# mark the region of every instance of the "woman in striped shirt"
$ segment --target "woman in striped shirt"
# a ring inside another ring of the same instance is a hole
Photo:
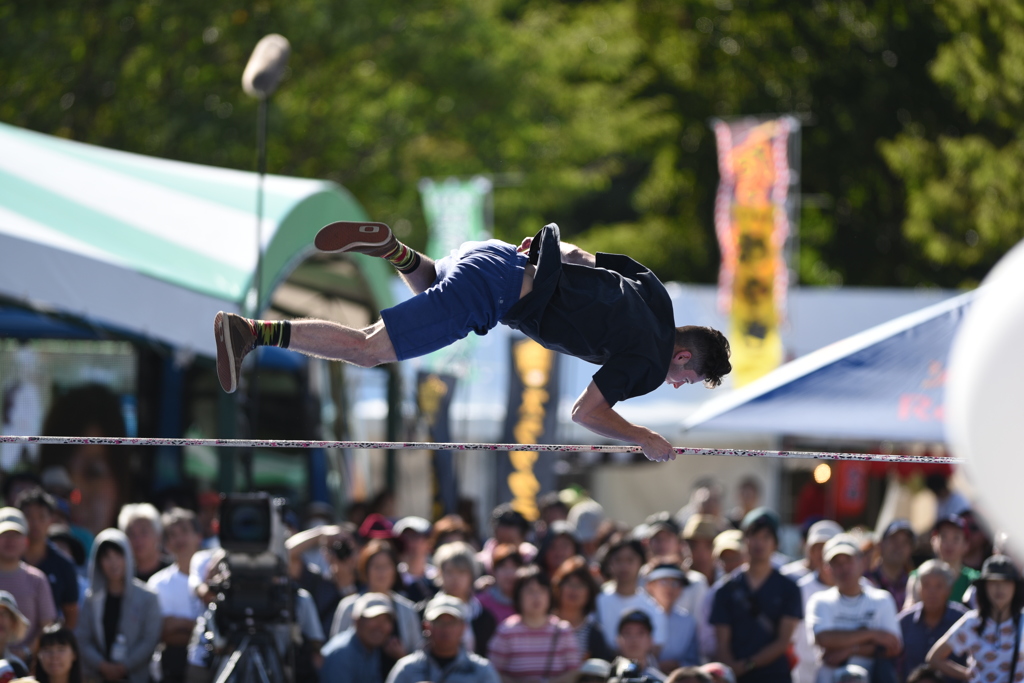
[[[536,566],[527,566],[517,571],[513,600],[517,613],[502,622],[490,642],[488,658],[499,673],[503,683],[525,683],[530,680],[550,683],[572,683],[582,659],[574,631],[569,624],[550,614],[552,595],[550,581]]]

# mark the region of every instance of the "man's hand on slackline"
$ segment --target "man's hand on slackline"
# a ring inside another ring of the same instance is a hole
[[[659,434],[645,427],[633,424],[626,420],[611,407],[593,381],[591,382],[574,404],[572,412],[573,421],[600,435],[639,445],[648,459],[658,462],[675,460],[676,454],[671,444]]]

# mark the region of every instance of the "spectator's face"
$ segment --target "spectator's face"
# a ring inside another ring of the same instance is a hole
[[[448,614],[441,614],[432,622],[426,623],[426,629],[432,653],[441,657],[451,657],[457,655],[460,647],[465,625],[462,620]]]
[[[25,517],[28,529],[28,536],[31,541],[40,541],[46,538],[48,529],[53,520],[49,509],[43,505],[32,504],[25,507],[22,511]]]
[[[623,657],[643,663],[651,650],[652,644],[652,635],[645,625],[638,623],[626,623],[620,630],[617,641],[620,653]]]
[[[37,656],[40,664],[52,680],[58,677],[67,677],[76,659],[72,646],[67,643],[54,643],[40,649]]]
[[[429,537],[415,531],[407,530],[402,532],[403,551],[406,557],[423,558],[430,554],[430,542]]]
[[[529,581],[520,592],[519,599],[519,606],[523,616],[534,618],[548,614],[550,607],[550,597],[548,589],[536,581]]]
[[[748,554],[752,562],[757,561],[762,562],[770,560],[771,556],[775,551],[777,544],[775,537],[769,529],[765,528],[761,528],[745,536]]]
[[[883,563],[892,566],[904,566],[909,564],[913,548],[912,541],[908,534],[903,532],[897,532],[882,541],[880,548]]]
[[[574,575],[570,575],[561,582],[560,587],[560,605],[564,608],[572,610],[584,610],[590,598],[590,592],[588,584],[578,577]]]
[[[729,549],[721,552],[719,559],[726,573],[730,573],[745,562],[743,554],[741,552]]]
[[[613,580],[617,582],[630,583],[637,579],[642,563],[642,559],[629,547],[619,549],[608,561],[608,570]]]
[[[698,571],[705,572],[710,570],[714,563],[713,552],[713,542],[711,539],[695,538],[688,541],[692,559],[692,567]]]
[[[189,522],[182,521],[165,528],[165,544],[168,552],[177,557],[190,557],[199,549],[201,542],[200,536]]]
[[[442,591],[447,594],[466,600],[472,592],[473,577],[472,573],[466,569],[452,564],[446,564],[442,569]]]
[[[494,570],[495,583],[498,589],[506,596],[511,596],[514,587],[515,579],[515,574],[518,568],[518,564],[514,560],[507,559],[498,565]]]
[[[925,608],[931,612],[940,610],[944,610],[951,593],[951,586],[943,576],[934,574],[930,574],[920,578],[920,594],[921,600]]]
[[[862,574],[860,558],[845,554],[839,554],[832,558],[829,562],[835,584],[841,589],[845,589],[849,591],[857,585]]]
[[[665,578],[646,582],[646,589],[648,592],[662,608],[668,610],[678,600],[682,593],[682,585],[680,581],[670,578]]]
[[[662,529],[649,539],[649,546],[652,556],[656,557],[669,556],[677,556],[681,554],[681,542],[678,536],[668,529]]]
[[[517,546],[524,542],[524,536],[520,526],[502,524],[496,526],[494,537],[498,544],[512,544]]]
[[[967,550],[967,544],[963,530],[951,524],[943,524],[932,536],[932,546],[935,553],[942,560],[956,567],[961,565],[963,557]]]
[[[0,533],[0,561],[9,562],[14,562],[19,560],[24,554],[28,544],[28,538],[23,534],[16,531],[11,530]]]
[[[371,618],[361,618],[356,620],[355,625],[356,635],[363,644],[369,649],[373,649],[381,647],[386,643],[392,634],[393,628],[393,622],[392,617],[386,614],[382,614]]]
[[[394,564],[390,557],[385,553],[376,553],[367,563],[366,567],[367,583],[369,591],[382,593],[386,594],[390,592],[394,586],[396,577],[396,569]]]
[[[143,558],[148,560],[159,556],[160,550],[160,539],[152,522],[144,518],[139,518],[132,521],[125,531],[129,541],[132,551],[136,558]]]
[[[823,553],[824,543],[816,543],[808,547],[807,554],[808,566],[813,571],[819,570],[823,564]]]
[[[15,626],[15,618],[11,612],[5,608],[0,608],[0,645],[3,645],[5,650],[8,642],[12,639]]]
[[[760,497],[757,488],[749,484],[745,484],[739,488],[739,495],[742,507],[746,510],[751,510],[757,507]]]
[[[565,521],[568,517],[568,509],[561,505],[548,505],[541,513],[541,518],[548,527],[553,523],[557,521]]]
[[[545,560],[549,573],[553,573],[563,562],[571,557],[575,554],[575,545],[571,539],[564,535],[559,535],[552,540],[546,554]]]
[[[995,609],[1003,609],[1009,607],[1014,596],[1014,590],[1015,586],[1013,581],[990,579],[985,581],[985,589],[989,599]]]
[[[105,577],[108,582],[119,583],[125,579],[126,567],[126,563],[124,555],[116,550],[107,548],[99,558],[100,567]]]

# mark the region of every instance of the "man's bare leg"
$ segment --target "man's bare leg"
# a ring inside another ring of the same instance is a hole
[[[383,322],[379,321],[373,325],[362,329],[356,329],[332,322],[323,320],[306,319],[291,321],[289,349],[311,356],[333,360],[345,361],[363,367],[372,367],[397,360],[394,348]]]

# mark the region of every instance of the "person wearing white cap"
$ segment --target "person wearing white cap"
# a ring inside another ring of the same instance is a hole
[[[805,615],[809,614],[808,606],[811,596],[828,589],[834,585],[829,565],[822,560],[824,544],[843,532],[842,527],[830,520],[823,520],[813,524],[808,533],[807,545],[809,549],[809,555],[816,554],[815,569],[797,580]],[[817,655],[813,641],[807,634],[806,628],[800,627],[794,633],[793,644],[798,663],[792,671],[793,683],[814,683],[817,676]]]
[[[791,578],[796,581],[807,575],[819,571],[822,565],[822,554],[824,543],[836,535],[843,532],[843,528],[835,521],[824,519],[816,522],[807,529],[807,534],[804,545],[805,551],[805,557],[783,565],[780,569],[780,573]]]
[[[862,580],[864,566],[857,539],[847,534],[838,534],[825,544],[823,558],[831,570],[835,586],[812,596],[808,602],[806,627],[808,636],[819,647],[817,683],[832,683],[835,667],[844,664],[853,664],[864,667],[871,674],[877,661],[880,666],[891,666],[890,660],[902,651],[901,631],[896,616],[896,605],[890,593],[874,587]]]
[[[399,592],[414,603],[420,603],[432,597],[436,592],[437,568],[428,562],[431,552],[431,524],[427,519],[416,516],[408,516],[399,520],[393,528],[392,532],[398,538],[401,549],[399,571],[403,587]]]
[[[463,644],[463,635],[466,625],[467,605],[457,598],[442,593],[436,595],[427,603],[424,613],[425,647],[399,660],[388,676],[387,683],[417,683],[421,681],[443,681],[447,683],[500,683],[500,677],[488,660],[466,650]]]
[[[48,578],[38,569],[24,562],[22,558],[28,545],[28,527],[23,513],[15,507],[0,508],[0,590],[6,590],[13,595],[21,611],[29,621],[29,628],[22,638],[10,641],[9,646],[17,656],[27,657],[36,638],[45,626],[56,621],[58,616]]]
[[[671,671],[680,666],[696,665],[700,664],[696,619],[687,611],[678,609],[677,602],[683,588],[687,583],[687,577],[682,567],[674,557],[656,558],[642,570],[645,590],[664,612],[668,636],[664,645],[658,655],[658,668],[663,671]]]
[[[324,660],[320,673],[320,683],[336,683],[342,681],[349,683],[380,683],[384,677],[384,666],[382,661],[383,647],[393,635],[395,614],[393,603],[389,595],[378,593],[366,593],[357,597],[352,609],[353,627],[343,631],[332,637],[320,650]]]

